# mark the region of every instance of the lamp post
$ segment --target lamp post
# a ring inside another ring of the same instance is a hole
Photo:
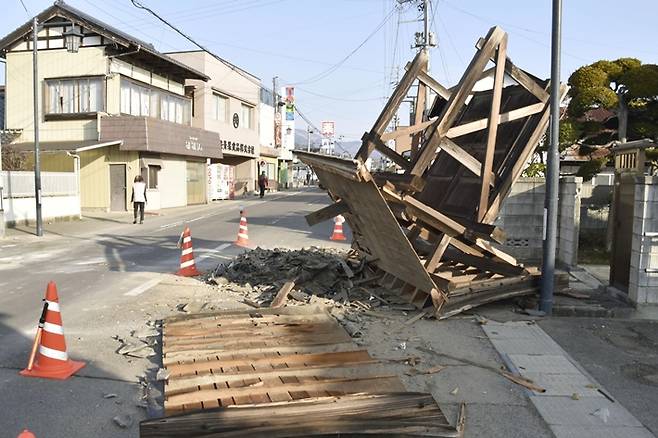
[[[39,25],[37,17],[33,17],[33,33],[32,37],[33,43],[33,93],[34,139],[34,162],[35,184],[36,216],[36,235],[40,237],[43,236],[43,226],[41,196],[41,183],[40,160],[39,129],[40,117],[38,88],[39,90],[38,67],[38,37]],[[75,24],[71,23],[71,29],[63,33],[66,50],[70,53],[77,53],[80,47],[83,35],[75,28]]]

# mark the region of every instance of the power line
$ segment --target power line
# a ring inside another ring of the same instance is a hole
[[[379,25],[354,49],[349,53],[342,59],[331,67],[316,75],[306,79],[293,84],[293,85],[313,83],[323,79],[330,75],[337,70],[352,56],[368,42],[373,36],[377,34],[380,30],[392,16],[396,9],[395,6]]]
[[[26,13],[29,19],[31,16],[31,15],[26,6],[23,0],[19,0]]]

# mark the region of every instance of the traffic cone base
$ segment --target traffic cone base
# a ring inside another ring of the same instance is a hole
[[[69,359],[63,366],[53,366],[41,367],[38,361],[38,359],[31,371],[26,369],[19,372],[20,376],[31,377],[37,377],[54,379],[59,380],[65,380],[67,379],[81,369],[86,365],[84,362],[74,361]]]
[[[331,235],[330,240],[335,241],[345,241],[346,239],[343,232],[343,226],[344,218],[340,215],[335,218],[335,223],[332,236]]]
[[[243,213],[241,216],[237,240],[233,243],[237,246],[248,248],[252,247],[251,246],[248,235],[248,226],[246,217]]]
[[[48,283],[45,300],[49,304],[45,316],[45,322],[42,329],[35,361],[31,369],[23,369],[19,374],[26,377],[36,377],[65,380],[85,366],[85,363],[72,360],[68,358],[56,285],[52,281]]]
[[[190,229],[186,226],[182,235],[182,246],[181,244],[182,251],[180,261],[180,268],[175,275],[189,277],[198,276],[202,274],[197,269],[195,263],[193,251],[191,233]]]

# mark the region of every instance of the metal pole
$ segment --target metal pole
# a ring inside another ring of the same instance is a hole
[[[429,25],[428,18],[429,0],[423,0],[424,24],[424,40],[423,49],[427,52],[429,52]]]
[[[307,152],[310,152],[311,150],[311,133],[312,131],[310,127],[308,125],[307,127]]]
[[[551,77],[550,100],[551,110],[550,127],[550,140],[547,161],[544,219],[544,233],[541,290],[539,309],[548,315],[552,314],[556,245],[558,198],[559,170],[558,141],[559,143],[560,81],[561,33],[562,0],[553,0],[552,15]]]
[[[36,213],[36,236],[43,236],[42,212],[41,199],[41,183],[39,145],[39,124],[40,120],[39,111],[39,100],[38,61],[37,53],[38,37],[38,22],[35,16],[33,22],[33,101],[34,123],[34,163],[35,185]]]

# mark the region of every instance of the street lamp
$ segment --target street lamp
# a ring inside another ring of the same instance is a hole
[[[66,48],[68,53],[77,53],[81,44],[83,34],[74,27],[70,27],[72,28],[63,33]]]
[[[38,69],[38,38],[39,24],[36,16],[33,20],[32,48],[33,52],[33,94],[34,140],[34,164],[35,182],[36,218],[36,236],[43,236],[42,204],[41,203],[41,178],[40,165],[39,130],[40,116],[38,92],[39,88]],[[83,35],[71,22],[71,28],[63,34],[66,48],[68,53],[78,53]]]

